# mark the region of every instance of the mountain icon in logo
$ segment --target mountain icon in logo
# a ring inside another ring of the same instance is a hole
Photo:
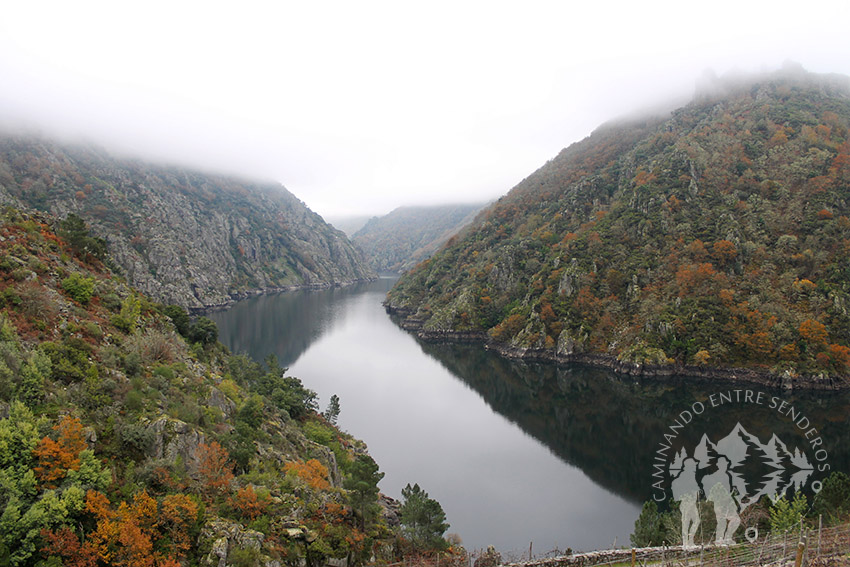
[[[693,451],[693,458],[696,462],[696,479],[702,485],[703,478],[714,473],[718,469],[720,460],[728,475],[730,486],[741,511],[765,495],[775,501],[793,487],[798,490],[805,486],[814,469],[806,455],[796,447],[791,452],[785,443],[774,434],[765,443],[749,432],[738,422],[726,436],[713,443],[705,433]],[[669,468],[671,477],[678,476],[688,455],[683,447],[675,456]]]

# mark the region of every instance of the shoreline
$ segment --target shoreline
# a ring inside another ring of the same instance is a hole
[[[202,315],[208,313],[227,310],[232,306],[239,301],[254,297],[279,293],[307,290],[321,290],[346,287],[360,283],[371,282],[381,278],[377,276],[372,278],[365,278],[328,283],[305,284],[275,287],[259,288],[229,294],[228,298],[225,302],[206,305],[199,307],[186,307],[187,310],[190,315]]]
[[[666,365],[642,364],[622,361],[611,355],[595,353],[559,353],[554,349],[528,349],[513,347],[494,340],[484,331],[431,331],[422,329],[423,321],[410,318],[413,313],[410,309],[391,306],[385,302],[384,308],[401,328],[428,342],[463,343],[481,344],[485,349],[496,352],[505,358],[562,365],[581,364],[608,369],[621,376],[664,380],[674,377],[689,377],[717,383],[737,383],[759,385],[778,390],[839,391],[850,389],[850,379],[825,376],[778,374],[767,369],[736,367],[702,366],[675,364]]]

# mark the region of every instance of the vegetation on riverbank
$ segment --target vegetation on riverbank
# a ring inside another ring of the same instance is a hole
[[[410,502],[398,503],[379,494],[377,484],[383,476],[362,443],[337,428],[317,411],[316,395],[271,359],[263,366],[243,356],[231,356],[218,341],[214,322],[202,317],[192,320],[181,307],[159,305],[130,287],[106,267],[104,250],[73,217],[61,224],[50,216],[5,208],[0,217],[0,565],[130,566],[227,565],[322,565],[332,558],[354,563],[394,561],[404,554],[440,552],[451,558],[461,551],[443,544],[444,525],[423,545],[405,531]]]

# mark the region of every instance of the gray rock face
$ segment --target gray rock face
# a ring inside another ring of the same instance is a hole
[[[185,422],[163,416],[148,424],[147,428],[152,434],[153,441],[147,454],[154,459],[165,459],[173,463],[179,456],[187,466],[188,470],[193,472],[197,470],[198,462],[197,450],[200,444],[204,442],[205,438],[204,434],[195,429]]]
[[[263,291],[305,286],[327,287],[372,278],[374,273],[342,232],[335,229],[279,184],[251,182],[115,158],[90,148],[68,147],[30,138],[0,137],[0,200],[51,212],[61,218],[72,212],[84,218],[95,235],[106,238],[110,254],[133,286],[162,302],[197,308],[226,304],[238,297]]]
[[[228,557],[234,549],[251,550],[255,552],[256,565],[266,567],[279,566],[279,562],[273,560],[261,554],[265,537],[263,533],[243,527],[241,524],[225,520],[215,520],[206,523],[203,527],[199,539],[203,548],[205,542],[210,542],[212,548],[206,557],[202,559],[201,564],[206,567],[227,567],[228,563]]]

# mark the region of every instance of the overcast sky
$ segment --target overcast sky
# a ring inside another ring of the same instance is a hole
[[[790,58],[811,71],[850,74],[850,2],[812,0],[805,2],[762,1],[518,2],[297,1],[239,2],[28,1],[4,1],[0,25],[0,119],[28,121],[46,132],[81,136],[125,153],[279,181],[317,212],[326,216],[385,213],[399,205],[487,200],[503,194],[564,147],[588,135],[599,123],[670,98],[691,94],[696,80],[707,67],[722,75],[727,71],[774,69]]]

